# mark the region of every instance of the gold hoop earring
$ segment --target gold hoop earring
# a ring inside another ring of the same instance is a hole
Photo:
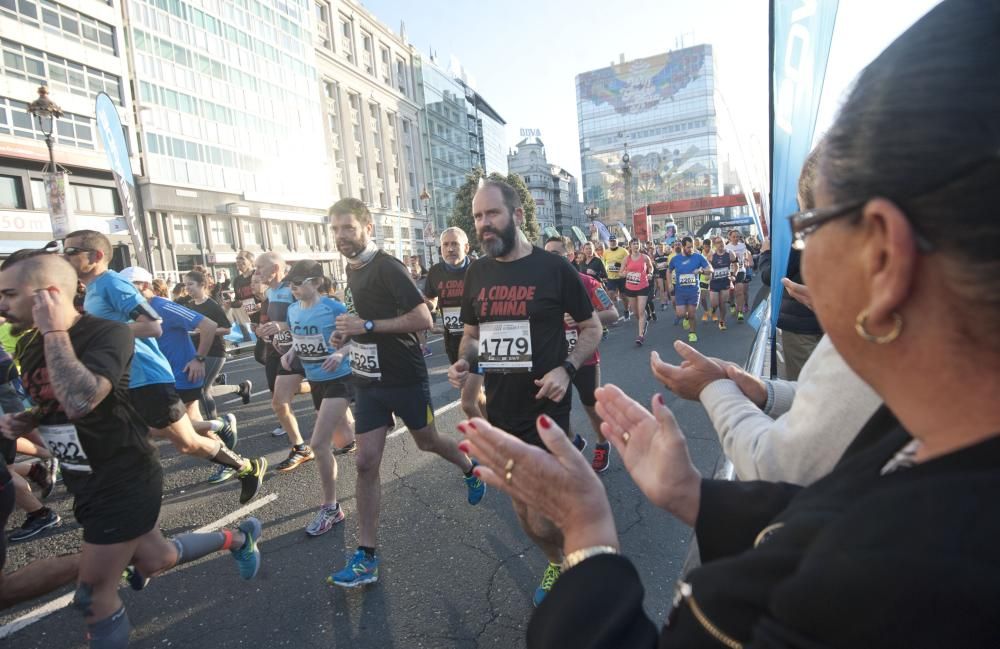
[[[867,329],[868,309],[864,309],[858,315],[856,319],[855,328],[858,335],[865,341],[880,345],[889,343],[897,339],[901,332],[903,327],[903,318],[896,312],[891,313],[894,322],[893,329],[886,334],[879,336],[871,334]]]

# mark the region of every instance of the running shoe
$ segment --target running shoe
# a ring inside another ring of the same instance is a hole
[[[346,455],[344,454],[354,453],[357,449],[357,445],[356,440],[352,440],[350,443],[342,447],[333,449],[332,454],[335,456]]]
[[[60,525],[61,521],[61,517],[54,511],[48,508],[44,513],[37,515],[29,515],[19,529],[10,532],[7,537],[9,542],[18,542],[27,540],[40,534],[46,530]]]
[[[629,321],[631,317],[631,315],[629,311],[625,311],[623,317],[623,318],[625,321]]]
[[[650,312],[650,319],[652,322],[656,322],[658,318],[655,309]]]
[[[718,325],[720,331],[725,331],[727,330],[727,326],[725,322],[721,321],[720,321]]]
[[[215,385],[227,385],[227,373],[220,373],[217,377],[215,381]]]
[[[602,327],[602,340],[607,340],[609,333],[608,327],[604,326],[606,327]]]
[[[708,311],[703,311],[702,317],[701,320],[703,322],[707,322],[709,319],[709,315]]]
[[[142,591],[149,583],[151,578],[143,577],[133,565],[130,565],[123,571],[122,578],[129,586],[133,591]]]
[[[610,443],[607,442],[603,443],[596,443],[592,463],[592,467],[595,472],[599,474],[607,471],[609,467]]]
[[[276,465],[275,470],[279,472],[290,472],[302,464],[314,459],[314,453],[309,446],[304,446],[301,450],[293,448],[286,459]]]
[[[468,503],[471,505],[477,505],[482,499],[486,492],[486,484],[479,478],[473,474],[468,476],[464,476],[464,481],[467,487],[468,493]],[[473,459],[472,464],[473,468],[479,464]]]
[[[306,534],[313,537],[321,535],[331,530],[335,524],[339,523],[345,520],[345,515],[338,502],[331,506],[323,505],[316,516],[305,528]]]
[[[44,501],[51,493],[55,485],[58,468],[58,461],[55,457],[44,460],[40,460],[32,464],[28,473],[28,479],[37,485],[39,489],[38,497]]]
[[[587,448],[588,444],[587,440],[577,433],[572,443],[582,454],[586,448]]]
[[[262,524],[257,518],[250,517],[239,524],[238,528],[245,534],[245,541],[239,549],[230,550],[238,565],[240,576],[245,580],[253,579],[259,571],[261,560],[259,548],[259,543],[262,533]]]
[[[550,562],[544,573],[540,584],[534,592],[533,601],[534,606],[538,607],[542,602],[554,584],[561,575],[561,566]]]
[[[253,385],[251,380],[245,380],[240,383],[239,388],[238,394],[241,398],[244,405],[249,404],[252,394],[252,389]]]
[[[221,484],[236,476],[237,472],[236,470],[230,467],[222,465],[218,465],[207,480],[208,484]]]
[[[736,308],[734,303],[731,303],[729,307],[730,308],[730,312],[731,314],[735,314],[736,312]]]
[[[689,319],[685,317],[683,320],[683,327],[685,331],[689,331],[691,329],[691,325]]]
[[[272,429],[271,435],[277,437],[283,436],[287,434],[283,427],[279,425],[278,427],[273,430]]]
[[[665,302],[661,304],[661,310],[666,311],[668,308],[669,304]]]
[[[352,588],[367,584],[374,583],[378,580],[378,559],[375,555],[369,560],[362,549],[357,549],[343,569],[327,577],[327,583],[349,588]]]
[[[224,424],[217,434],[229,450],[234,450],[238,442],[238,429],[237,420],[234,414],[230,413],[226,413],[221,419]]]
[[[644,343],[644,336],[639,336],[635,341],[636,346],[642,346]]]
[[[719,321],[719,315],[718,308],[713,308],[711,314],[712,312],[712,320],[715,321]]]
[[[689,343],[693,343],[698,342],[698,338],[696,333],[692,332],[688,334],[688,341]]]
[[[744,320],[744,313],[741,311],[737,313],[737,321],[739,322],[743,322]]]
[[[268,460],[264,457],[249,459],[249,467],[237,473],[241,485],[240,504],[245,504],[254,498],[258,493],[261,487],[268,465]]]

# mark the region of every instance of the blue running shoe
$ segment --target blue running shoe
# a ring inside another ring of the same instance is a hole
[[[257,518],[250,517],[239,524],[238,528],[244,533],[246,539],[243,545],[238,549],[230,550],[238,565],[241,578],[245,580],[253,579],[259,570],[261,559],[258,544],[262,534],[262,524]]]
[[[226,413],[221,419],[223,423],[223,427],[217,433],[222,442],[231,450],[235,449],[238,442],[238,429],[236,417],[231,413]]]
[[[327,583],[349,588],[353,588],[367,584],[374,583],[378,580],[378,559],[375,555],[369,560],[362,549],[358,549],[349,560],[347,564],[342,570],[327,577]]]
[[[561,566],[558,564],[549,563],[543,575],[542,581],[535,591],[533,598],[533,603],[535,607],[539,606],[547,595],[551,588],[561,575]]]
[[[481,479],[474,475],[463,477],[468,490],[468,503],[471,505],[476,505],[481,501],[485,494],[486,490],[486,486]],[[472,464],[473,468],[479,464],[473,460]]]

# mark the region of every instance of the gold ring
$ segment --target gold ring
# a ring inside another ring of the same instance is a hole
[[[507,471],[505,475],[505,481],[509,484],[511,483],[512,479],[512,473],[511,471]]]
[[[513,470],[515,464],[513,458],[510,458],[506,463],[504,469],[505,471],[510,472]]]
[[[628,431],[625,431],[622,436],[623,442],[628,443],[630,439],[631,435]]]

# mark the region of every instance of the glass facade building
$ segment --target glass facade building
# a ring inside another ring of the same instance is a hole
[[[580,141],[584,205],[597,207],[603,220],[631,222],[631,214],[626,217],[629,201],[635,210],[647,203],[719,195],[717,155],[718,139],[714,98],[714,71],[711,45],[700,45],[583,73],[576,77],[577,104]],[[631,160],[631,188],[626,186],[621,165],[626,146]]]
[[[259,1],[255,0],[129,0],[130,30],[148,180],[153,183],[194,187],[246,195],[247,199],[321,208],[332,198],[325,166],[327,158],[323,139],[315,136],[323,130],[321,105],[313,53],[312,2],[304,0]]]

